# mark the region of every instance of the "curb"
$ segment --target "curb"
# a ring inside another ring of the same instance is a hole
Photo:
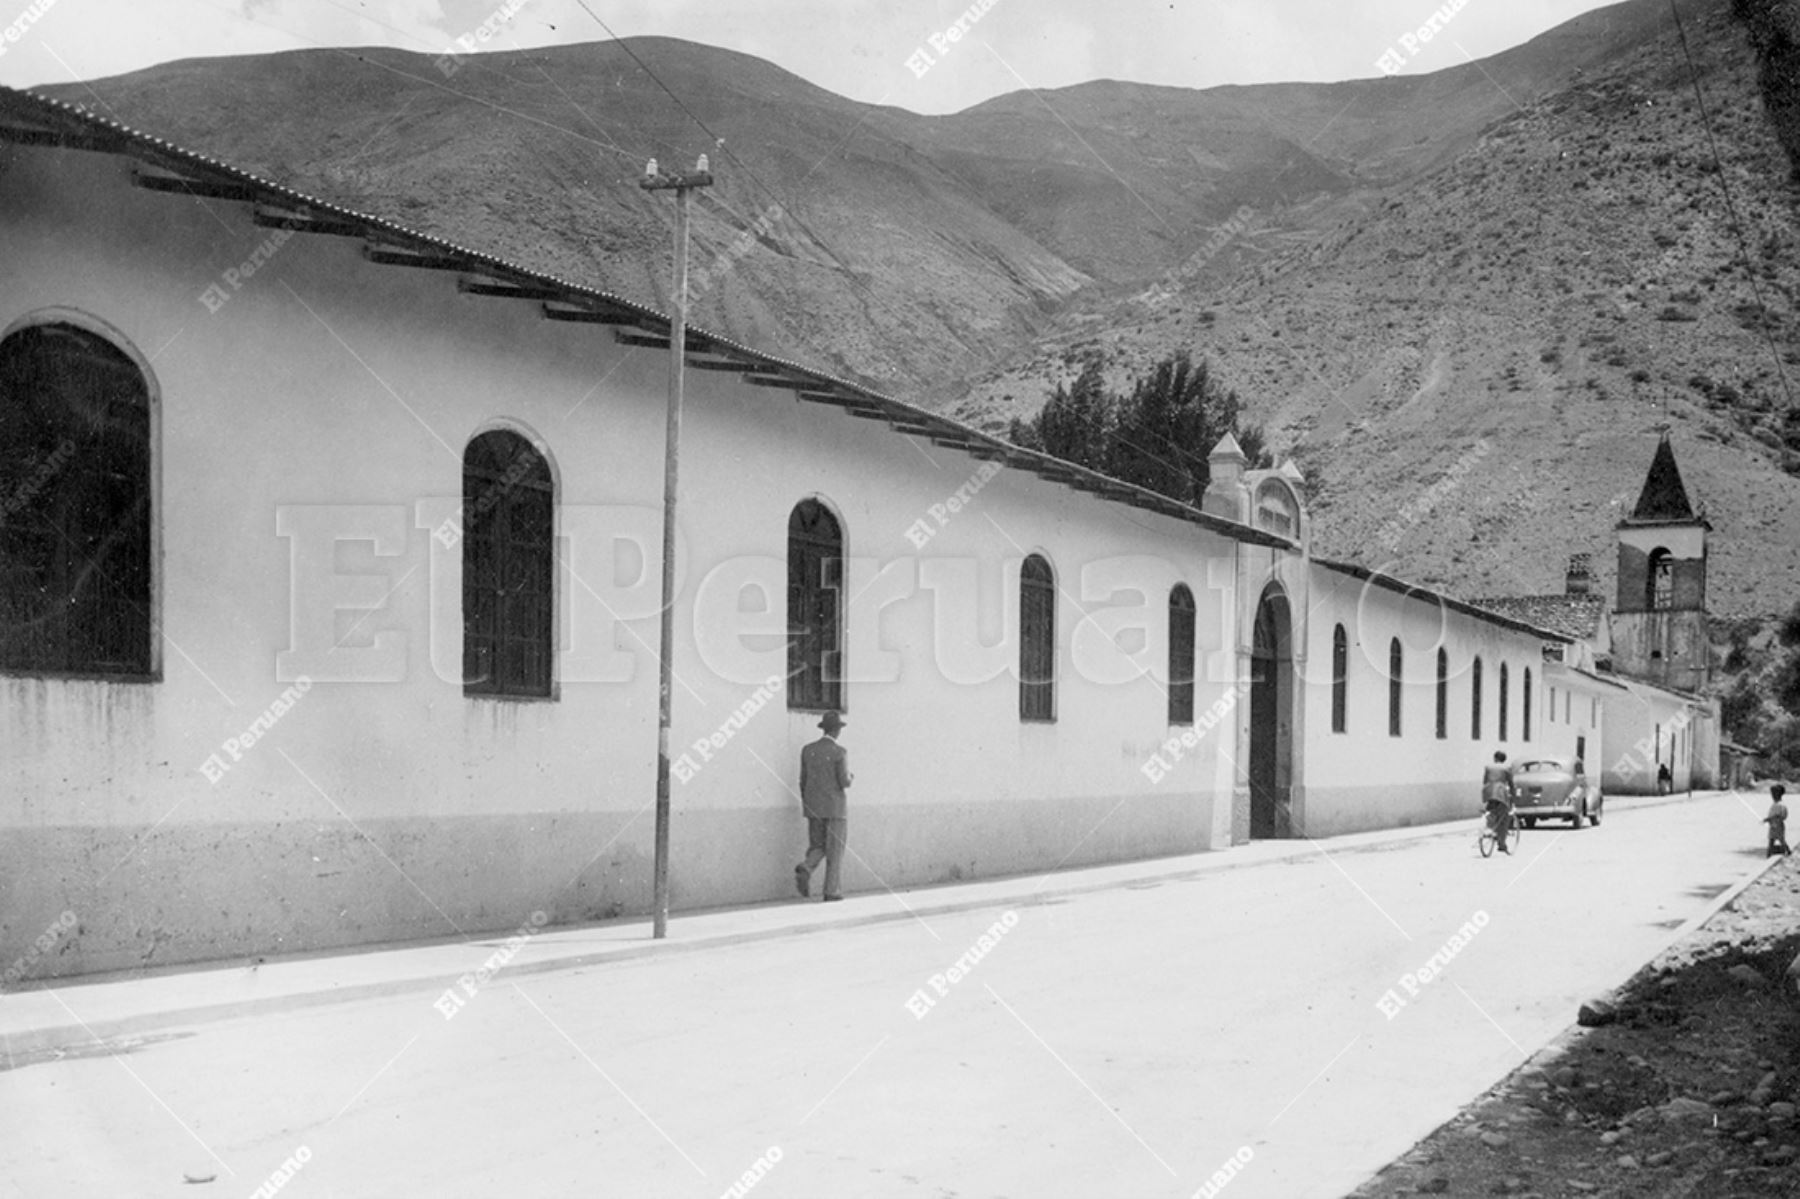
[[[1657,953],[1647,960],[1639,970],[1662,957],[1683,940],[1694,933],[1732,903],[1746,890],[1782,861],[1783,857],[1768,857],[1738,883],[1724,891],[1711,902],[1704,911],[1679,927]]]
[[[1623,979],[1596,997],[1616,1006],[1621,993],[1637,975],[1696,933],[1784,859],[1770,856],[1743,878],[1713,898],[1701,912],[1690,918],[1672,932],[1657,950],[1636,967]],[[1546,1055],[1560,1056],[1575,1041],[1585,1034],[1583,1027],[1578,1022],[1572,1023],[1535,1054],[1524,1060],[1518,1069],[1524,1069]]]
[[[995,888],[994,893],[907,904],[906,897],[931,891],[887,891],[902,902],[900,909],[857,913],[854,908],[832,918],[700,935],[687,939],[646,940],[509,965],[491,976],[516,979],[645,959],[992,908],[1029,905],[1149,883],[1181,881],[1310,857],[1378,851],[1405,842],[1464,836],[1477,816],[1445,822],[1344,835],[1363,839],[1348,844],[1332,840],[1298,839],[1280,843],[1284,848],[1250,855],[1230,853],[1239,846],[1162,860],[1100,864],[1063,874],[1033,874],[953,886]],[[306,1010],[335,1004],[443,991],[474,970],[474,965],[452,972],[428,968],[399,977],[292,993],[167,1008],[87,1022],[70,1012],[74,1022],[41,1026],[0,1034],[0,1044],[11,1057],[46,1054],[200,1024]],[[1767,865],[1707,907],[1702,923],[1759,877]],[[75,980],[65,991],[87,985],[129,984],[129,978]],[[1143,872],[1121,877],[1082,878],[1089,871],[1114,871],[1133,867]],[[1652,806],[1689,801],[1694,795],[1644,797]],[[690,918],[770,905],[686,912]],[[14,994],[57,991],[47,985]],[[617,923],[648,924],[647,918],[636,917]],[[793,905],[796,913],[812,912],[816,907]],[[1036,881],[1041,885],[1027,891],[1023,885]],[[400,951],[391,946],[366,952]],[[1690,931],[1685,924],[1675,939]]]
[[[1656,951],[1620,982],[1609,988],[1599,998],[1615,1004],[1620,994],[1632,979],[1697,932],[1784,859],[1777,857],[1767,859],[1736,884],[1715,897],[1702,912],[1691,918],[1674,931]],[[1565,1054],[1572,1045],[1586,1035],[1587,1031],[1578,1023],[1572,1023],[1537,1052],[1526,1059],[1514,1070],[1514,1075],[1538,1065],[1541,1060],[1553,1060]]]
[[[1590,1031],[1574,1020],[1534,1051],[1527,1055],[1503,1077],[1459,1107],[1453,1116],[1430,1129],[1400,1153],[1364,1177],[1346,1195],[1357,1195],[1370,1186],[1391,1166],[1407,1158],[1438,1133],[1463,1121],[1477,1105],[1490,1096],[1519,1090],[1526,1078],[1565,1056]],[[1766,859],[1735,884],[1719,894],[1699,913],[1682,924],[1648,957],[1622,980],[1596,997],[1613,1003],[1633,978],[1698,931],[1785,858],[1774,857]],[[1661,803],[1669,802],[1669,797],[1650,797]]]
[[[977,896],[951,897],[935,903],[905,904],[903,898],[920,892],[887,892],[903,902],[901,909],[858,913],[852,910],[828,920],[706,934],[691,938],[631,943],[505,966],[489,982],[576,970],[663,955],[673,955],[992,908],[1035,905],[1054,900],[1155,882],[1182,881],[1318,855],[1370,852],[1408,841],[1463,835],[1465,820],[1458,821],[1381,831],[1356,844],[1334,845],[1329,841],[1293,840],[1291,850],[1248,857],[1215,850],[1168,860],[1168,867],[1157,870],[1151,862],[1106,864],[1069,873],[1063,883]],[[106,1043],[199,1024],[312,1009],[335,1004],[443,991],[474,970],[474,966],[452,972],[427,970],[394,978],[280,995],[183,1006],[85,1022],[70,1012],[75,1022],[34,1027],[0,1035],[5,1053],[14,1059],[79,1047],[91,1049]],[[1144,873],[1105,879],[1081,879],[1081,872],[1143,866]],[[993,887],[1058,877],[1054,875],[1026,875],[968,885]],[[687,913],[688,917],[753,909],[729,908]],[[64,991],[87,985],[108,985],[108,979],[80,980]],[[48,985],[14,994],[58,991]],[[794,905],[797,913],[815,911],[814,907]],[[112,985],[129,984],[130,978],[116,978]],[[623,923],[649,923],[641,917]]]

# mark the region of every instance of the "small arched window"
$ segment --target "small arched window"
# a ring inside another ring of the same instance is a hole
[[[1440,647],[1436,656],[1435,721],[1435,736],[1439,739],[1446,739],[1448,734],[1448,664],[1447,651]]]
[[[506,430],[493,430],[474,437],[465,450],[463,476],[463,520],[464,690],[466,695],[543,699],[553,693],[554,487],[548,463],[526,438]]]
[[[145,679],[154,676],[154,640],[152,615],[152,481],[150,387],[144,373],[123,350],[98,335],[65,322],[28,326],[0,341],[0,668],[20,672]]]
[[[1673,594],[1672,557],[1667,548],[1657,548],[1649,557],[1646,584],[1646,608],[1653,611],[1666,610],[1672,607]]]
[[[1185,584],[1177,584],[1170,592],[1169,601],[1168,722],[1172,725],[1191,725],[1194,721],[1196,604],[1191,590]]]
[[[1020,717],[1022,721],[1045,722],[1054,720],[1055,650],[1055,583],[1050,565],[1044,557],[1034,554],[1025,559],[1020,574]]]
[[[1508,739],[1509,689],[1509,665],[1503,662],[1499,669],[1498,712],[1498,739],[1504,741]]]
[[[1347,728],[1347,684],[1349,659],[1346,628],[1341,624],[1334,627],[1332,655],[1331,725],[1333,733],[1345,733]]]
[[[843,707],[842,680],[842,598],[843,534],[838,521],[824,504],[808,498],[791,509],[788,531],[788,708],[809,711],[841,711]]]
[[[1482,684],[1483,666],[1482,659],[1478,656],[1473,659],[1471,670],[1471,739],[1478,741],[1482,739]]]
[[[1390,735],[1397,737],[1402,735],[1402,697],[1403,651],[1401,643],[1397,637],[1390,640],[1388,695],[1388,722]]]

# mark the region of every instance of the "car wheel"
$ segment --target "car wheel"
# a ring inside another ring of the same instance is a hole
[[[1521,823],[1525,829],[1535,829],[1537,821],[1535,817],[1521,817]]]

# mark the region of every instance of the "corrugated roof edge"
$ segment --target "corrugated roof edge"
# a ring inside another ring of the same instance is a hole
[[[649,326],[661,326],[665,335],[673,328],[670,316],[642,304],[509,261],[394,222],[315,197],[79,107],[26,90],[0,85],[0,121],[8,107],[34,109],[47,119],[69,121],[125,140],[147,153],[151,163],[169,169],[198,168],[277,200],[341,218],[381,233],[398,244],[429,248],[467,259],[498,278],[553,288],[567,293],[569,300],[607,305],[635,315]],[[913,422],[931,425],[955,437],[983,444],[1011,464],[1042,474],[1041,466],[1129,496],[1126,505],[1157,511],[1238,541],[1297,551],[1296,542],[1219,516],[1150,490],[1037,451],[1026,449],[963,423],[804,365],[763,352],[690,324],[689,334],[712,342],[755,366],[784,372],[867,401]]]
[[[1409,583],[1389,574],[1352,563],[1315,557],[1313,561],[1319,565],[1351,576],[1401,594],[1427,596],[1449,608],[1496,625],[1532,635],[1543,640],[1572,644],[1575,639],[1565,634],[1533,626],[1418,584]]]

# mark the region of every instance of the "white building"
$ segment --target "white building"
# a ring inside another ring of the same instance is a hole
[[[27,973],[34,978],[516,928],[534,910],[561,924],[648,911],[657,751],[657,615],[668,320],[646,308],[309,198],[57,102],[0,89],[0,933],[0,962],[17,959],[66,910],[77,922]],[[865,890],[1226,847],[1256,836],[1310,836],[1474,814],[1480,765],[1496,747],[1545,737],[1543,644],[1563,635],[1307,552],[1308,524],[1292,470],[1245,473],[1234,444],[1220,446],[1205,512],[1018,448],[946,419],[702,332],[690,332],[680,495],[674,698],[673,905],[679,910],[788,895],[805,836],[793,790],[796,757],[825,710],[844,711],[854,775],[847,887]]]

